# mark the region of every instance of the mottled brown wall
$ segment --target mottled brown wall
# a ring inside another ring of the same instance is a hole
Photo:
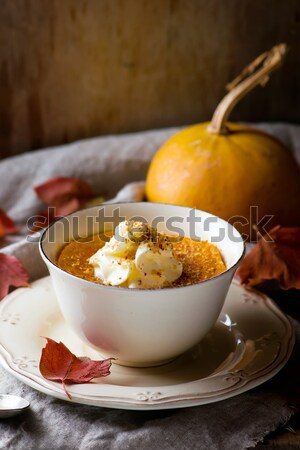
[[[209,119],[218,101],[224,93],[224,86],[256,55],[281,41],[290,43],[290,52],[285,67],[273,76],[267,88],[256,90],[235,110],[235,118],[242,120],[273,120],[300,121],[300,0],[46,0],[2,0],[0,10],[0,150],[2,157],[35,148],[62,143],[89,136],[191,123]]]

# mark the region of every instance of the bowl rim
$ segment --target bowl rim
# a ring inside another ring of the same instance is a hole
[[[100,288],[119,290],[129,292],[127,291],[140,292],[147,292],[164,291],[178,289],[186,289],[212,282],[216,279],[226,275],[230,272],[234,272],[246,253],[246,244],[240,232],[226,220],[220,217],[203,210],[186,206],[170,204],[171,203],[164,203],[141,201],[122,201],[120,202],[106,202],[102,204],[82,208],[67,215],[56,219],[42,231],[39,240],[39,251],[45,263],[51,265],[57,270],[68,276],[72,279],[80,280],[85,283],[91,284]],[[47,256],[44,250],[43,246],[46,234],[57,222],[67,219],[77,213],[94,209],[98,207],[102,207],[114,205],[125,205],[128,204],[141,204],[162,205],[185,209],[194,209],[197,211],[213,216],[229,225],[238,232],[242,239],[243,249],[239,258],[233,265],[224,271],[205,280],[187,285],[156,288],[132,288],[117,286],[104,285],[94,281],[87,280],[79,276],[70,273],[62,269]]]

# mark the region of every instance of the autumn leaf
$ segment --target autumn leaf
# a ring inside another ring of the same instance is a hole
[[[8,255],[0,252],[0,300],[2,300],[8,293],[10,286],[19,287],[24,287],[28,286],[29,276],[27,271],[15,256]]]
[[[277,280],[281,289],[288,289],[293,288],[300,289],[300,227],[291,228],[287,227],[276,226],[266,235],[261,237],[260,233],[258,242],[250,253],[245,257],[237,271],[237,275],[240,279],[242,284],[249,286],[253,286],[268,280]]]
[[[55,216],[58,217],[64,216],[73,212],[81,207],[94,196],[93,192],[89,184],[85,181],[81,179],[72,177],[55,177],[40,185],[34,187],[35,192],[42,201],[49,206],[57,208]]]
[[[62,217],[72,213],[87,205],[95,198],[92,190],[89,184],[85,181],[81,179],[73,177],[55,177],[33,188],[39,198],[48,206],[48,210],[41,211],[35,216],[31,218],[34,222],[30,226],[30,231],[33,232],[39,231],[49,225],[54,219]]]
[[[51,339],[46,337],[47,343],[45,347],[43,348],[39,368],[43,377],[49,380],[61,382],[66,395],[71,399],[71,396],[67,390],[66,384],[77,383],[75,384],[86,383],[95,378],[104,377],[110,374],[110,369],[113,357],[99,361],[94,361],[87,357],[77,357],[61,342],[58,343]]]
[[[1,209],[0,210],[0,237],[2,237],[8,234],[12,234],[18,231],[16,226],[10,217]]]
[[[92,189],[88,183],[81,179],[72,177],[55,177],[40,185],[34,187],[34,189],[40,199],[45,203],[52,206],[58,206],[63,205],[69,202],[72,198],[83,199],[90,199],[93,195]]]

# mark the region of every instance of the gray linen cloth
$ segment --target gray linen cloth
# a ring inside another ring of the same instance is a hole
[[[31,403],[31,409],[19,417],[0,421],[0,449],[78,449],[82,450],[105,449],[241,449],[252,447],[269,432],[286,423],[295,410],[288,405],[287,395],[280,387],[287,383],[288,369],[284,370],[272,380],[260,387],[231,399],[217,403],[198,407],[156,412],[128,411],[91,407],[63,402],[38,392],[18,381],[0,367],[0,393],[9,393],[25,396]],[[0,206],[16,221],[24,223],[29,216],[36,214],[42,206],[31,187],[55,176],[76,176],[86,179],[98,193],[108,198],[114,195],[127,183],[144,179],[150,160],[157,149],[177,128],[139,133],[90,139],[72,144],[25,154],[0,162]],[[36,245],[14,237],[9,237],[2,240],[2,251],[16,255],[28,269],[32,281],[46,274],[46,269],[39,256]],[[271,132],[287,144],[300,161],[300,127],[286,124],[259,124],[261,128]],[[118,199],[140,198],[143,192],[143,184],[126,187],[119,195]]]

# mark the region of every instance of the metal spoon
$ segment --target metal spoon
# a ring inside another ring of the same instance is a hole
[[[21,397],[13,395],[4,394],[0,394],[0,418],[5,418],[12,417],[19,414],[28,408],[29,408],[30,404],[27,400]]]

